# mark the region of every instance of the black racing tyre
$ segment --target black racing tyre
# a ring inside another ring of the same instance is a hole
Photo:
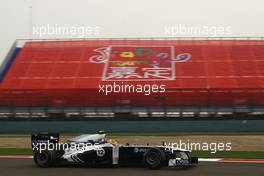
[[[52,166],[56,158],[56,152],[54,151],[49,150],[45,150],[41,152],[38,152],[40,151],[34,152],[34,162],[40,167],[48,167]]]
[[[144,158],[143,159],[145,166],[151,169],[159,169],[163,166],[166,159],[165,154],[161,149],[157,148],[152,148],[148,149],[144,154]]]

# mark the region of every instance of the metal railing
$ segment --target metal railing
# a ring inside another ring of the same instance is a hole
[[[44,41],[42,42],[53,41],[82,41],[87,40],[85,41],[94,40],[99,40],[97,41],[104,40],[146,40],[221,40],[219,41],[224,40],[264,40],[264,36],[248,37],[239,37],[233,36],[235,37],[145,37],[147,38],[141,37],[127,37],[103,38],[64,38],[66,39],[59,38],[55,38],[37,39],[17,39],[15,42],[16,46],[19,47],[23,47],[26,42],[39,42]]]

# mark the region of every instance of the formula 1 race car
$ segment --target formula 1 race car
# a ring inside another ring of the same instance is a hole
[[[159,169],[164,166],[188,168],[198,163],[198,157],[190,157],[190,151],[163,145],[157,146],[128,144],[124,145],[117,144],[117,142],[113,140],[107,140],[105,132],[100,132],[96,134],[91,135],[85,134],[78,136],[63,143],[59,143],[59,134],[49,133],[32,134],[31,138],[33,151],[33,158],[36,164],[40,167],[48,167],[56,165],[69,164],[88,166],[137,166],[144,166],[153,169]]]

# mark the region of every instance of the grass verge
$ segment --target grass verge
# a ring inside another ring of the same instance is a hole
[[[28,148],[0,148],[0,155],[32,155],[32,149]]]

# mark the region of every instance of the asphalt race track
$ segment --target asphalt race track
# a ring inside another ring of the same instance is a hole
[[[0,159],[0,175],[3,176],[48,176],[46,175],[53,176],[111,176],[170,176],[174,175],[181,176],[264,176],[264,164],[244,163],[209,163],[205,162],[201,163],[196,167],[186,170],[182,170],[171,168],[164,168],[160,170],[151,170],[144,168],[95,168],[63,167],[43,168],[39,168],[34,164],[32,159]]]

